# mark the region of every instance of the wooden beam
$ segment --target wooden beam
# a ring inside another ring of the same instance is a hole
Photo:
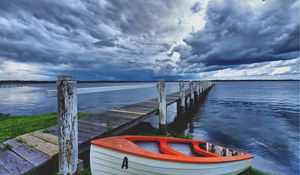
[[[149,84],[131,85],[113,86],[98,87],[84,88],[78,88],[77,90],[77,94],[87,94],[91,93],[106,92],[116,91],[125,90],[133,89],[148,88],[155,87],[155,84],[151,83],[153,84]],[[47,97],[53,97],[57,96],[57,90],[47,90],[46,93]]]

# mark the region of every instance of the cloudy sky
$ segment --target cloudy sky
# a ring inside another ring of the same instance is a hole
[[[161,78],[172,80],[181,79],[272,79],[299,78],[299,0],[136,0],[3,0],[0,5],[0,79],[53,80],[60,74],[74,74],[77,79],[86,80],[154,80]]]

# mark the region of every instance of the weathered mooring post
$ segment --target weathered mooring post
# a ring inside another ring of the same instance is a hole
[[[78,158],[78,138],[77,103],[77,82],[75,81],[73,76],[59,76],[57,83],[57,98],[58,120],[58,125],[59,151],[59,174],[68,175],[75,174],[77,170]]]
[[[180,99],[177,103],[177,116],[180,116],[184,114],[185,108],[185,92],[184,85],[184,81],[180,81],[179,83],[180,93]]]
[[[164,80],[159,80],[157,86],[158,92],[158,96],[159,114],[159,125],[160,133],[166,135],[167,133],[167,114],[166,96],[165,88],[165,84]]]
[[[194,104],[194,94],[193,81],[191,81],[189,82],[190,92],[190,108],[192,108]]]

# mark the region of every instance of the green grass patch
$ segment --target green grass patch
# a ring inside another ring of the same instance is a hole
[[[16,116],[4,117],[0,117],[0,143],[9,139],[14,138],[20,135],[24,134],[43,129],[49,127],[57,125],[58,120],[57,117],[57,113],[51,113],[49,114],[33,115],[29,116],[23,115],[25,116]],[[93,114],[85,113],[78,113],[78,118],[83,118],[91,116]]]
[[[80,175],[91,175],[91,173],[90,168],[87,168],[85,169],[78,174]]]

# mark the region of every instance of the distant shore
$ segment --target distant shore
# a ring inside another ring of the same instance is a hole
[[[27,80],[0,80],[0,85],[3,84],[13,84],[17,85],[28,84],[52,84],[57,82],[55,81],[45,81]],[[76,81],[79,83],[141,83],[158,82],[154,80],[152,81],[128,81],[126,80],[122,81],[102,80],[87,80],[83,81],[81,80]],[[294,79],[282,79],[276,80],[264,79],[266,80],[258,79],[253,79],[249,80],[210,80],[208,81],[221,82],[231,82],[256,81],[300,81],[300,80]],[[176,82],[181,81],[179,80],[177,81],[165,81],[168,82]],[[191,80],[194,81],[198,81],[196,80]],[[189,81],[187,80],[186,80],[184,81]]]

